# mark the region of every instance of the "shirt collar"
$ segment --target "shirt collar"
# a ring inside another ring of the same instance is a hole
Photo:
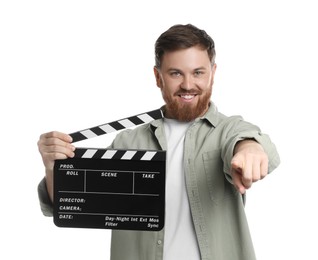
[[[215,127],[216,127],[219,121],[219,115],[218,110],[216,106],[213,102],[210,102],[210,105],[208,111],[201,117],[196,119],[196,121],[201,120],[206,120],[212,125]]]

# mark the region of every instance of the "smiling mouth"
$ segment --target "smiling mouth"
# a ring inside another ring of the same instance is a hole
[[[182,99],[186,101],[190,101],[194,99],[197,95],[198,94],[179,94],[178,96]]]

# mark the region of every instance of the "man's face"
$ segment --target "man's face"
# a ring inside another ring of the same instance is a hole
[[[215,64],[212,66],[206,50],[203,50],[196,46],[186,49],[170,52],[166,52],[163,56],[160,70],[154,67],[154,71],[157,85],[161,90],[163,98],[166,103],[166,117],[176,119],[180,121],[191,121],[198,117],[203,115],[208,109],[209,105],[216,66]]]

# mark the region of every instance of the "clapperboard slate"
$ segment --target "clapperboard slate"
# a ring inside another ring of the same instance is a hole
[[[133,230],[158,231],[162,229],[164,225],[165,195],[165,183],[166,151],[148,150],[124,150],[81,148],[76,148],[75,157],[62,160],[56,160],[54,168],[54,223],[59,227],[94,228]],[[70,134],[75,142],[149,122],[163,117],[160,109],[95,127]]]

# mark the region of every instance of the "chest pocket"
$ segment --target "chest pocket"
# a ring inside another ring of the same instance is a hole
[[[225,193],[225,185],[227,185],[227,181],[224,174],[223,169],[223,162],[221,158],[220,150],[211,150],[213,151],[209,151],[202,154],[205,173],[207,181],[208,188],[211,200],[217,203],[224,199]]]

